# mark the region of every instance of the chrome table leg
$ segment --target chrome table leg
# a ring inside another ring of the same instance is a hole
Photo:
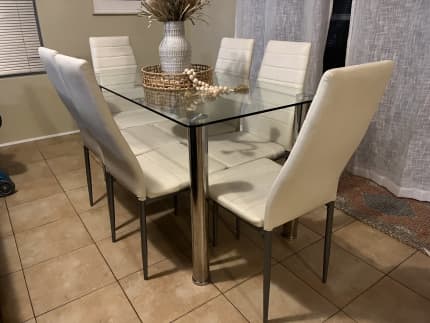
[[[289,240],[293,240],[297,239],[298,235],[298,223],[299,225],[298,219],[295,219],[283,225],[283,229],[282,236]]]
[[[296,135],[296,140],[298,135],[300,131],[307,113],[309,109],[310,105],[309,103],[305,103],[299,105],[295,107]],[[295,219],[283,225],[283,230],[282,235],[288,239],[293,240],[297,239],[298,235],[298,219]]]
[[[188,129],[190,185],[191,207],[192,229],[193,282],[197,285],[205,285],[209,283],[208,241],[208,228],[206,196],[208,181],[207,156],[208,152],[208,147],[207,136],[205,127],[190,127]]]

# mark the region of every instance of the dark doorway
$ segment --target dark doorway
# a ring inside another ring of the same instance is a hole
[[[333,68],[345,66],[345,60],[350,20],[352,0],[333,0],[333,9],[329,27],[328,37],[324,57],[324,71]]]

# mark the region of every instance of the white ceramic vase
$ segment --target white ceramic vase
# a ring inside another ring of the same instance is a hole
[[[173,21],[164,23],[164,37],[161,42],[159,48],[159,52],[161,68],[163,72],[172,74],[175,73],[182,73],[185,68],[191,68],[191,46],[185,37],[184,21]]]

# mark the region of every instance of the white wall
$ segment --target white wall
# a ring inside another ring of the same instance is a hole
[[[53,48],[65,54],[90,59],[90,52],[88,42],[88,36],[129,35],[136,55],[137,60],[139,65],[158,64],[158,45],[162,37],[162,25],[155,23],[148,30],[146,19],[131,15],[118,16],[112,15],[96,16],[92,14],[92,0],[36,0],[43,39],[45,47]],[[3,125],[0,129],[0,144],[15,141],[69,131],[76,129],[73,121],[57,96],[46,75],[35,75],[0,79],[0,113],[3,119]],[[211,5],[206,11],[210,25],[200,24],[196,26],[187,25],[187,36],[193,47],[193,61],[199,63],[214,64],[220,40],[224,37],[233,36],[234,32],[235,0],[214,0]]]

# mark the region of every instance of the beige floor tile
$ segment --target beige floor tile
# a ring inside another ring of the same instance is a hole
[[[58,180],[65,191],[67,191],[83,187],[87,187],[86,172],[85,168],[82,168],[59,174],[56,174]],[[97,183],[99,185],[104,185],[104,175],[102,170],[100,166],[93,160],[91,160],[91,167],[92,179],[93,183]]]
[[[89,201],[89,197],[87,187],[84,187],[73,190],[67,191],[66,193],[75,209],[79,214],[88,210],[92,208],[96,208],[107,204],[106,189],[105,185],[97,184],[97,183],[93,186],[94,206],[92,207],[90,206]]]
[[[351,318],[347,316],[344,312],[341,311],[339,312],[326,321],[324,322],[329,323],[354,323],[355,321]]]
[[[137,227],[133,233],[120,240],[115,243],[112,242],[110,237],[103,240],[98,243],[100,250],[117,278],[119,279],[142,269],[141,245],[140,236],[139,221],[136,220]],[[178,254],[186,255],[183,249],[183,244],[189,244],[178,230],[174,227],[175,234],[167,234],[159,229],[160,224],[153,221],[148,221],[147,227],[148,233],[148,259],[149,265],[155,264],[165,259],[173,259]],[[166,225],[175,225],[171,223]]]
[[[65,305],[59,308],[38,317],[37,319],[39,323],[65,323],[88,322],[130,323],[139,322],[138,318],[130,304],[127,300],[118,284],[115,284],[107,286],[79,299]]]
[[[80,137],[77,133],[76,135],[71,135],[47,139],[35,142],[36,144],[42,154],[46,159],[53,158],[66,155],[74,155],[74,154],[83,156],[83,146]]]
[[[309,287],[281,265],[277,265],[272,268],[272,275],[270,295],[269,319],[275,322],[287,322],[291,321],[310,322],[320,322],[326,319],[338,311],[337,308]],[[224,295],[243,313],[250,322],[262,322],[262,275],[258,275],[229,291]]]
[[[314,289],[327,298],[336,305],[341,308],[350,302],[350,301],[368,288],[384,275],[358,258],[350,254],[333,243],[331,253],[328,279],[326,284],[321,282],[322,273],[323,247],[324,243],[322,241],[303,250],[299,254],[286,259],[283,263],[286,267],[310,285]]]
[[[26,277],[31,299],[36,315],[39,315],[72,300],[96,290],[113,282],[114,278],[105,262],[95,246],[91,245],[63,256],[58,257],[34,266],[25,270]]]
[[[0,278],[0,307],[4,323],[13,322],[22,322],[33,318],[33,314],[27,289],[22,271],[19,271],[12,274],[7,275]]]
[[[72,251],[91,244],[92,240],[85,229],[80,220],[77,216],[69,217],[23,232],[16,234],[17,245],[20,253],[23,267],[25,268],[49,259],[60,256]]]
[[[39,180],[45,178],[54,176],[53,175],[45,160],[41,160],[33,163],[26,164],[18,170],[18,169],[9,173],[15,184],[17,189],[22,185],[31,182]]]
[[[48,197],[55,194],[63,192],[61,188],[58,184],[56,178],[52,176],[42,177],[40,179],[27,182],[20,184],[16,186],[17,191],[12,195],[7,197],[6,199],[8,207],[12,207],[24,203]]]
[[[25,323],[36,323],[36,322],[35,318],[33,318],[29,320],[24,322]]]
[[[69,217],[76,215],[70,203],[64,193],[59,193],[48,197],[26,203],[24,203],[14,207],[10,207],[10,216],[15,233],[17,233],[43,225],[57,220],[61,218]]]
[[[9,217],[9,213],[6,207],[5,199],[1,197],[0,202],[0,238],[8,236],[12,234],[13,234],[12,229],[12,228]]]
[[[38,161],[43,160],[43,157],[34,143],[23,143],[25,144],[14,145],[0,148],[0,167],[3,169],[16,169],[26,164],[33,163]]]
[[[430,318],[430,301],[429,301],[389,278],[385,277],[383,280],[367,291],[344,309],[345,313],[358,322],[398,323],[411,322],[429,322]]]
[[[322,235],[325,235],[326,215],[326,206],[321,206],[323,207],[318,208],[313,211],[308,213],[300,218],[299,221],[304,225],[310,229]],[[355,221],[352,217],[346,214],[342,211],[335,208],[334,214],[333,225],[333,231],[336,231],[345,226]]]
[[[392,272],[390,276],[406,285],[422,295],[430,299],[430,257],[419,252],[418,252],[403,263]]]
[[[363,259],[370,264],[383,271],[388,272],[398,265],[409,256],[415,252],[414,248],[409,247],[381,232],[374,229],[369,226],[357,221],[334,233],[334,241],[357,256]]]
[[[281,261],[292,254],[321,239],[321,236],[320,236],[311,230],[300,224],[299,223],[298,231],[298,235],[297,239],[291,240],[284,238],[281,234],[283,228],[279,228],[274,232],[272,242],[272,257],[279,261]],[[263,249],[263,240],[261,235],[259,232],[245,224],[241,224],[241,228],[244,234],[248,237],[258,245],[260,249]]]
[[[91,209],[80,214],[80,216],[91,235],[95,241],[99,241],[111,236],[111,233],[109,217],[109,213],[107,205],[103,205],[103,206]],[[115,218],[117,239],[121,239],[121,238],[139,230],[140,226],[138,218],[134,215],[120,209],[116,208]]]
[[[10,273],[15,272],[21,269],[21,264],[17,248],[15,243],[15,239],[13,235],[8,236],[0,239],[0,276],[6,274]]]
[[[252,276],[262,271],[263,265],[263,251],[255,246],[247,237],[242,236],[240,240],[236,240],[232,233],[226,229],[221,221],[219,224],[218,243],[216,247],[209,250],[210,256],[210,264],[211,278],[214,284],[222,291],[228,290]]]
[[[146,281],[143,278],[143,273],[139,272],[131,275],[120,281],[127,295],[143,322],[165,322],[170,321],[205,303],[210,299],[216,296],[219,292],[213,285],[197,286],[192,282],[191,275],[191,269],[189,265],[184,265],[184,263],[175,259],[174,261],[170,260],[165,260],[150,267],[150,279]]]
[[[220,295],[214,299],[177,320],[174,322],[187,323],[202,323],[206,322],[215,323],[222,323],[226,322],[233,323],[243,323],[248,322],[234,307],[224,296]]]
[[[50,159],[47,159],[47,162],[52,171],[56,176],[81,169],[85,167],[84,163],[84,159],[82,155],[64,155],[66,156],[62,156]]]
[[[140,232],[136,232],[112,244],[111,238],[104,239],[98,243],[100,250],[104,256],[115,275],[119,279],[142,269],[141,244]],[[157,229],[153,223],[148,223],[147,227],[148,233],[148,259],[149,265],[155,264],[167,258],[168,259],[172,258],[177,254],[181,252],[174,243],[174,240],[164,236],[157,232]]]

